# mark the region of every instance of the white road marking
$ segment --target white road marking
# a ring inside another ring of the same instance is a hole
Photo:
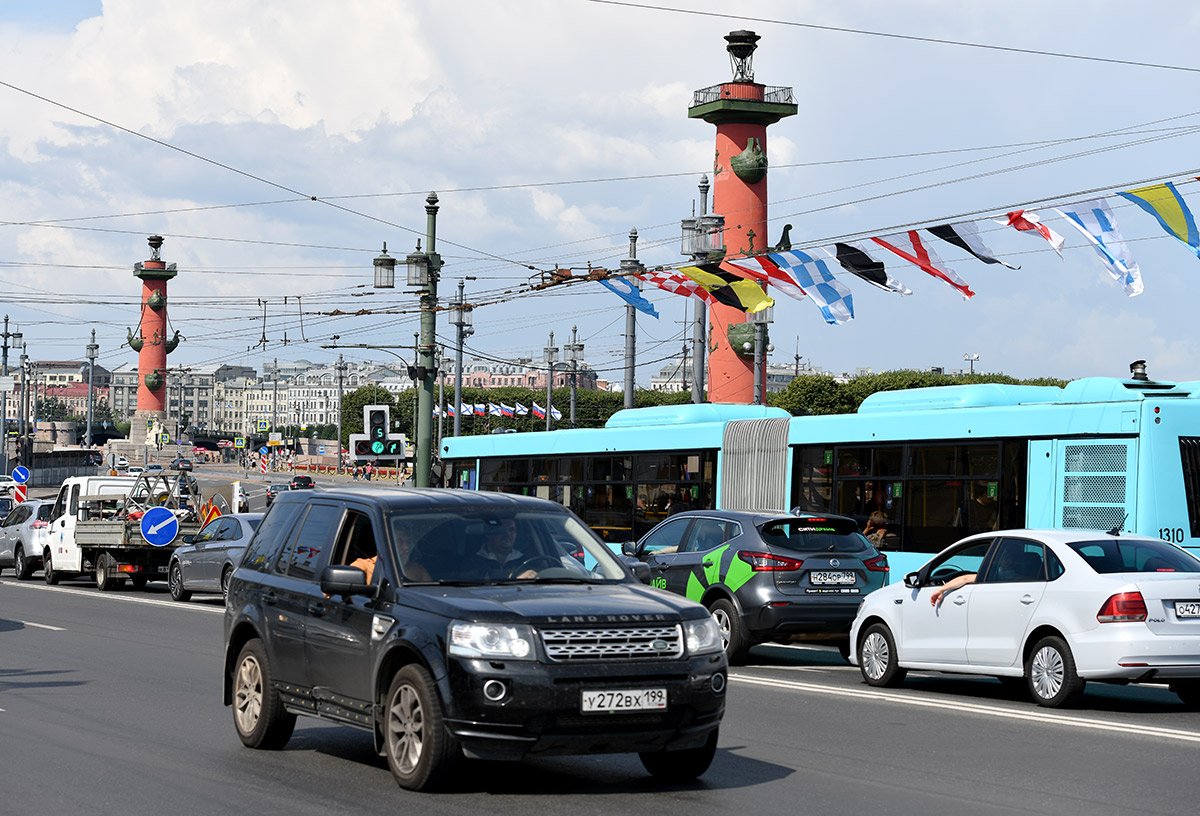
[[[53,631],[66,631],[64,628],[55,626],[21,620],[16,622],[18,622],[24,625]]]
[[[761,668],[772,671],[795,671],[820,673],[831,672],[848,672],[859,673],[859,668],[851,666],[798,666],[776,665],[763,665]]]
[[[176,602],[171,600],[159,600],[151,598],[141,598],[109,593],[92,592],[84,592],[67,587],[58,587],[28,583],[10,583],[6,581],[0,583],[4,587],[18,588],[39,591],[66,593],[78,597],[99,599],[111,601],[163,607],[184,611],[196,611],[224,615],[224,607],[216,608],[193,604]]]
[[[972,713],[986,716],[1091,730],[1123,733],[1129,735],[1148,736],[1177,741],[1200,744],[1199,732],[1144,725],[1122,724],[1054,712],[1045,708],[1035,707],[1027,711],[962,701],[946,701],[875,689],[834,688],[818,684],[787,680],[774,680],[730,673],[730,681],[753,685],[851,698],[866,699],[910,706]]]

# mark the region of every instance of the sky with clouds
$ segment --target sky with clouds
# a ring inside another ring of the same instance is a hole
[[[1168,0],[1057,2],[1030,8],[949,0],[741,3],[755,19],[724,16],[732,5],[698,0],[656,8],[575,0],[288,0],[0,2],[0,273],[5,310],[35,359],[77,359],[95,327],[104,366],[136,361],[123,339],[137,320],[139,286],[131,265],[148,257],[147,234],[166,236],[163,257],[181,270],[171,285],[170,321],[187,339],[171,357],[172,365],[336,359],[331,343],[411,344],[418,325],[412,293],[372,289],[372,260],[383,244],[401,258],[425,232],[424,196],[437,191],[443,297],[466,275],[468,300],[481,303],[467,349],[502,359],[540,355],[551,329],[561,342],[576,325],[590,365],[620,381],[624,304],[594,282],[530,293],[541,269],[618,265],[636,227],[641,260],[650,265],[679,263],[679,223],[695,206],[699,176],[711,170],[715,129],[686,115],[693,91],[731,78],[723,35],[743,27],[762,35],[753,65],[758,82],[794,87],[799,113],[769,128],[771,240],[790,222],[794,246],[809,246],[972,214],[990,246],[1020,270],[984,265],[945,244],[937,250],[978,294],[970,300],[898,259],[888,270],[915,292],[910,298],[888,294],[851,279],[857,319],[826,326],[814,304],[776,295],[773,361],[791,363],[796,352],[820,369],[964,368],[963,354],[979,354],[975,369],[1027,376],[1125,375],[1129,361],[1145,357],[1154,378],[1200,380],[1200,342],[1193,317],[1200,260],[1128,201],[1108,199],[1146,283],[1142,296],[1126,298],[1082,239],[1047,206],[1113,193],[1135,182],[1175,179],[1188,202],[1199,208],[1200,62],[1194,55],[1200,8]],[[638,317],[640,384],[683,348],[686,299],[651,290],[662,318]],[[1068,239],[1062,260],[1041,241],[994,225],[989,218],[1027,204]],[[1188,68],[1151,67],[873,36],[833,29],[856,29]],[[346,349],[346,358],[384,360],[385,354]],[[438,335],[451,344],[454,330],[442,318]]]

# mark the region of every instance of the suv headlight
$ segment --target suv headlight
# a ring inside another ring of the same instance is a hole
[[[702,619],[684,621],[683,625],[686,644],[689,654],[696,655],[723,651],[723,647],[720,632],[714,620],[707,616]]]
[[[519,660],[534,660],[534,643],[532,627],[522,625],[492,624],[455,621],[450,625],[448,650],[451,655],[460,657]]]

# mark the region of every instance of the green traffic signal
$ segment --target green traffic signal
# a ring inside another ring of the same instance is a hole
[[[380,455],[384,453],[385,447],[384,442],[376,440],[371,443],[371,453],[376,455]]]

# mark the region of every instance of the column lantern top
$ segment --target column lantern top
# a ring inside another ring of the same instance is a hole
[[[155,280],[170,280],[177,275],[176,263],[166,264],[161,260],[160,251],[165,239],[158,235],[150,235],[148,241],[151,252],[151,259],[136,263],[134,267],[134,275],[144,281]]]

